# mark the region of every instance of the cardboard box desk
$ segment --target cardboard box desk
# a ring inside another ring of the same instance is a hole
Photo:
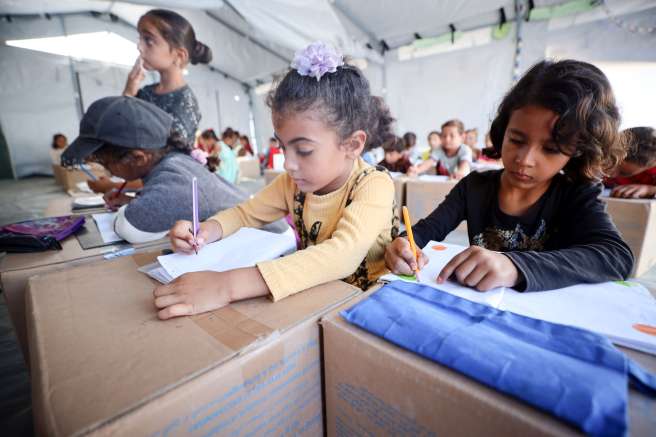
[[[260,177],[260,167],[258,158],[246,157],[238,157],[237,159],[240,171],[240,178],[246,178],[255,179]]]
[[[578,430],[542,411],[486,386],[455,371],[405,350],[346,322],[338,313],[371,294],[367,292],[324,317],[321,322],[323,334],[327,436],[357,435],[394,436],[398,435],[437,436],[561,436],[582,435]],[[653,436],[656,428],[656,400],[631,389],[629,395],[629,428],[632,436]],[[656,357],[631,350],[623,349],[646,369],[656,372]]]
[[[656,265],[656,200],[640,199],[601,198],[606,202],[608,212],[623,238],[630,247],[635,257],[633,276],[640,276],[647,272],[652,266]]]
[[[339,281],[318,286],[275,303],[263,298],[240,302],[206,314],[163,321],[157,319],[151,294],[156,283],[135,269],[154,258],[142,255],[87,265],[30,279],[27,297],[35,429],[38,435],[227,435],[240,431],[240,435],[292,434],[297,435],[321,435],[323,430],[320,344],[318,320],[321,315],[360,293],[358,289]]]
[[[402,207],[406,205],[406,182],[410,180],[410,178],[403,176],[399,176],[394,178],[393,177],[395,192],[395,200],[398,214],[402,221]]]
[[[408,179],[405,185],[405,203],[409,211],[413,225],[421,219],[429,215],[445,198],[457,183],[457,181],[424,181],[416,179]],[[467,232],[466,222],[463,221],[456,229]]]
[[[112,246],[102,247],[84,250],[73,235],[61,242],[62,250],[58,251],[49,251],[29,253],[20,253],[8,254],[0,259],[0,282],[10,317],[25,358],[29,364],[25,316],[25,293],[28,279],[33,276],[64,269],[97,260],[102,260],[105,253],[112,250]],[[167,239],[162,239],[156,241],[137,245],[133,245],[137,252],[167,248],[171,246]]]
[[[65,191],[77,189],[76,183],[88,180],[90,178],[81,170],[75,169],[69,169],[53,163],[53,171],[56,182],[63,186]],[[103,176],[108,177],[111,175],[103,168],[95,165],[90,167],[90,171],[97,177],[101,177]]]
[[[265,169],[264,172],[265,184],[267,185],[271,183],[278,175],[285,173],[285,171],[276,170],[270,169]]]
[[[72,208],[76,197],[92,196],[85,192],[85,196],[79,195],[72,196],[70,195],[63,195],[60,197],[55,198],[49,201],[44,212],[44,217],[51,217],[67,215],[84,215],[96,213],[107,212],[107,208],[103,207],[86,208],[82,209],[74,210]]]

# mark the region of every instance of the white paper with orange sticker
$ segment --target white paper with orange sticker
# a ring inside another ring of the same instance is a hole
[[[621,281],[596,284],[582,284],[556,290],[522,293],[506,288],[498,288],[483,293],[448,280],[443,284],[437,284],[436,277],[446,264],[466,247],[440,242],[430,241],[422,250],[430,261],[421,271],[421,283],[463,298],[515,313],[542,320],[583,328],[605,335],[614,343],[656,355],[656,300],[643,285],[629,281]],[[382,276],[381,280],[390,281],[399,279],[410,281],[415,279],[390,274]]]

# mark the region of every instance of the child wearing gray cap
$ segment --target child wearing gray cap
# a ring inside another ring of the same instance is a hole
[[[188,149],[185,139],[172,128],[172,117],[155,105],[136,98],[123,96],[102,98],[90,106],[80,123],[80,135],[62,155],[62,165],[74,165],[86,161],[98,162],[113,174],[128,181],[142,179],[144,186],[134,199],[116,192],[107,194],[106,199],[110,205],[119,207],[114,226],[116,233],[130,243],[141,243],[163,238],[176,221],[189,218],[192,214],[191,181],[195,177],[198,182],[199,217],[203,221],[217,211],[232,207],[247,199],[245,193],[215,174],[188,155]],[[275,223],[269,230],[282,232],[288,227],[282,223]]]

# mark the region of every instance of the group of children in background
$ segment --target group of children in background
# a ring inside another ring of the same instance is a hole
[[[291,67],[269,97],[275,133],[263,166],[272,167],[277,154],[284,153],[284,173],[250,199],[235,186],[239,147],[249,153],[250,144],[229,128],[219,138],[212,129],[203,131],[194,149],[194,135],[201,117],[193,92],[185,82],[181,70],[189,63],[210,62],[211,50],[195,39],[193,29],[184,18],[171,11],[153,10],[138,20],[140,57],[128,79],[124,96],[104,98],[92,104],[80,123],[80,137],[62,154],[62,163],[97,162],[124,180],[142,180],[141,192],[133,199],[111,190],[112,202],[118,209],[115,231],[132,243],[169,236],[174,249],[189,254],[246,226],[282,232],[288,228],[283,219],[288,216],[300,241],[298,252],[235,271],[190,273],[154,290],[155,304],[162,319],[212,310],[234,301],[259,296],[277,299],[338,278],[366,290],[386,271],[410,275],[428,261],[423,253],[414,256],[404,232],[400,234],[392,179],[387,170],[414,175],[431,171],[460,180],[441,205],[412,228],[419,247],[431,240],[441,241],[465,219],[471,247],[449,261],[436,281],[451,279],[483,291],[500,286],[533,291],[626,278],[633,268],[633,255],[610,219],[600,198],[601,180],[618,185],[613,192],[622,197],[654,197],[656,182],[656,139],[652,128],[639,128],[619,133],[620,115],[608,79],[593,65],[579,61],[539,62],[504,97],[490,129],[483,154],[475,151],[477,131],[466,131],[460,120],[450,120],[428,135],[429,151],[418,152],[414,133],[400,138],[393,134],[393,118],[382,99],[371,94],[368,81],[357,67],[347,64],[335,50],[319,42],[296,54]],[[192,205],[190,189],[193,177],[198,180],[201,227],[196,239],[189,231]],[[471,173],[473,161],[485,157],[503,163],[503,168]],[[138,89],[146,69],[160,72],[160,83]],[[380,146],[386,155],[378,167],[364,161]],[[206,162],[194,155],[196,149],[205,153]],[[597,105],[586,105],[591,95]]]

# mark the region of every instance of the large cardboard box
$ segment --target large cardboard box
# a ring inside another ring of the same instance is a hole
[[[258,158],[248,157],[238,157],[237,160],[239,165],[240,173],[240,178],[256,179],[260,177],[260,166]]]
[[[397,211],[398,216],[402,219],[402,207],[406,205],[406,182],[411,179],[405,176],[400,176],[393,178],[395,191],[395,200]]]
[[[425,436],[558,436],[581,435],[578,430],[544,412],[481,384],[457,372],[407,351],[350,324],[338,315],[340,310],[351,306],[372,293],[369,292],[323,318],[321,324],[323,333],[327,436],[367,435],[384,436],[410,435]],[[629,395],[629,415],[631,436],[653,436],[656,428],[656,401],[632,389]],[[646,368],[656,372],[656,357],[633,351],[626,351]]]
[[[405,203],[409,211],[413,225],[421,219],[429,215],[445,198],[457,183],[457,181],[427,181],[416,179],[408,179],[405,185]],[[456,229],[460,231],[466,232],[467,228],[466,222],[464,220]]]
[[[104,263],[96,263],[30,279],[27,297],[35,430],[40,435],[199,435],[322,435],[323,415],[320,342],[318,320],[321,315],[359,294],[359,290],[345,283],[337,281],[313,288],[275,303],[263,298],[240,302],[206,314],[163,321],[157,319],[152,294],[155,282],[136,270],[137,266],[152,260],[152,256],[127,257]]]
[[[77,189],[76,183],[88,180],[90,178],[83,171],[75,169],[69,169],[56,164],[52,164],[55,181],[61,185],[65,191]],[[110,174],[103,168],[97,165],[90,165],[89,167],[91,172],[97,177],[110,177]]]
[[[265,184],[267,185],[271,183],[278,175],[285,173],[284,171],[269,169],[265,169],[264,172]]]
[[[656,200],[634,199],[602,198],[606,203],[608,212],[624,239],[630,247],[635,257],[635,262],[632,276],[641,276],[656,264]]]
[[[110,246],[84,250],[73,235],[61,242],[62,250],[58,251],[49,251],[30,253],[22,253],[8,254],[0,259],[0,283],[12,323],[26,360],[29,364],[25,315],[25,292],[28,279],[32,276],[66,269],[73,266],[103,259],[104,255],[116,249],[116,246]],[[171,247],[167,238],[156,241],[132,246],[136,253]]]

